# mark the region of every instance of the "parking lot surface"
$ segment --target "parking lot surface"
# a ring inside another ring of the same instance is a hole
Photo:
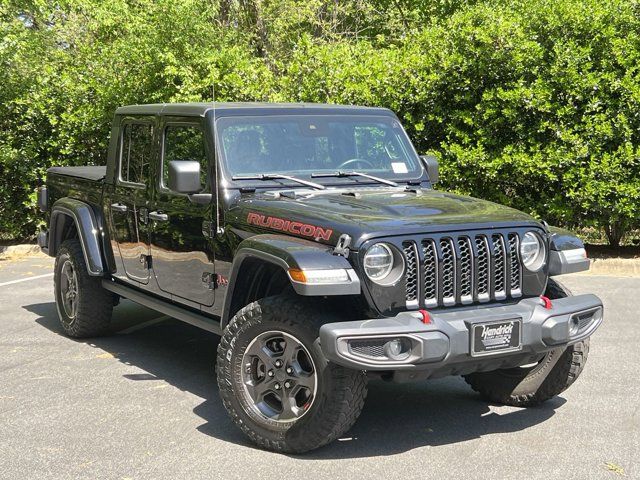
[[[564,281],[575,293],[596,292],[605,302],[605,322],[593,338],[587,367],[577,382],[562,395],[537,408],[523,409],[486,404],[458,376],[416,384],[371,383],[365,410],[353,429],[343,438],[323,449],[301,456],[278,455],[254,448],[228,419],[219,398],[213,374],[217,337],[123,300],[114,311],[113,334],[107,337],[77,341],[62,336],[53,299],[52,259],[40,257],[0,263],[0,478],[208,479],[351,479],[372,478],[557,479],[640,478],[640,323],[640,279],[581,275],[567,277]]]

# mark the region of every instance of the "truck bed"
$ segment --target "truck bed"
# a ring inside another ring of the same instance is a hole
[[[47,170],[47,176],[46,185],[47,187],[48,205],[52,206],[57,200],[66,197],[74,198],[92,204],[96,210],[100,210],[102,202],[102,194],[106,173],[106,166],[78,166],[76,167],[52,167]]]
[[[48,169],[47,173],[80,178],[95,181],[104,179],[106,175],[106,166],[77,166],[75,167],[52,167]]]

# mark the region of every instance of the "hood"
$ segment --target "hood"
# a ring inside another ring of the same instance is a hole
[[[313,239],[329,244],[335,244],[340,235],[347,234],[352,238],[351,248],[357,248],[365,241],[371,238],[471,229],[485,229],[515,226],[541,226],[534,218],[517,210],[484,200],[426,189],[411,191],[394,188],[369,188],[356,190],[324,190],[305,195],[262,193],[241,196],[228,211],[227,223],[239,233],[269,233],[280,232]]]

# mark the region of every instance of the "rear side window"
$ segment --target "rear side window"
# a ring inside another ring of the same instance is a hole
[[[142,185],[146,184],[148,178],[152,152],[153,128],[151,124],[141,123],[131,123],[124,125],[121,144],[120,179],[125,182]]]
[[[195,161],[200,162],[201,184],[206,186],[207,180],[207,159],[205,151],[203,132],[197,126],[177,125],[166,127],[164,139],[164,153],[162,169],[163,173],[162,178],[162,186],[168,187],[168,180],[169,162],[174,161]]]

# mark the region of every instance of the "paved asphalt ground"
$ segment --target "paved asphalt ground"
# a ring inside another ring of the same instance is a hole
[[[458,378],[448,378],[420,384],[398,385],[372,382],[365,410],[352,431],[332,445],[303,456],[278,455],[255,449],[229,421],[220,402],[214,378],[216,337],[139,307],[125,301],[114,311],[113,336],[77,342],[62,336],[53,300],[50,258],[34,258],[0,262],[0,478],[178,479],[202,478],[241,479],[427,479],[524,479],[575,479],[640,478],[640,319],[640,278],[573,276],[565,280],[575,293],[596,292],[606,304],[606,321],[593,338],[587,369],[572,388],[539,408],[524,409],[487,405]]]

